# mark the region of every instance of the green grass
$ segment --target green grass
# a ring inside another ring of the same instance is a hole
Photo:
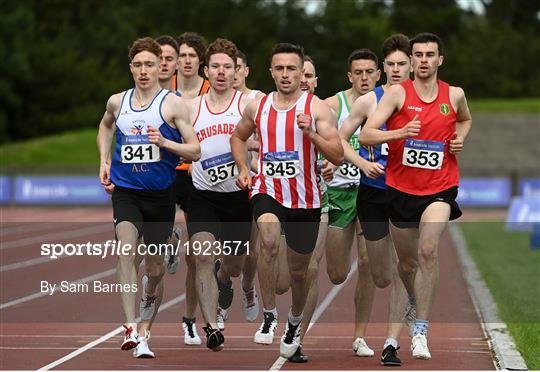
[[[93,129],[86,129],[47,136],[25,141],[7,144],[0,146],[0,156],[2,168],[7,167],[15,167],[18,169],[25,169],[37,166],[58,166],[72,168],[80,166],[85,168],[92,167],[98,167],[99,163],[99,157],[96,142],[97,128]]]
[[[530,233],[505,231],[503,222],[476,222],[461,224],[471,254],[480,272],[496,301],[501,319],[506,322],[519,350],[523,356],[530,370],[540,370],[540,250],[531,250],[529,245]]]
[[[484,112],[507,113],[515,113],[536,114],[540,114],[540,98],[519,98],[515,99],[469,99],[468,104],[472,113]]]

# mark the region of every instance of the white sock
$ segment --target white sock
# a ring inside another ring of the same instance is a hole
[[[384,343],[383,349],[384,349],[388,346],[391,345],[395,348],[397,349],[398,345],[398,341],[396,339],[392,338],[387,338],[385,342]]]

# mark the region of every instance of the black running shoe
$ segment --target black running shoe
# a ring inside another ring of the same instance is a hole
[[[381,363],[382,365],[391,366],[401,366],[401,361],[397,355],[397,351],[401,348],[399,346],[395,349],[392,345],[388,345],[383,351],[381,357]]]
[[[218,303],[220,308],[224,309],[228,309],[231,305],[232,301],[233,301],[234,291],[232,287],[232,281],[230,280],[226,283],[222,283],[218,278],[217,274],[222,263],[220,258],[215,261],[214,273],[218,287]]]
[[[289,362],[296,363],[304,363],[308,362],[308,358],[309,359],[307,355],[303,354],[302,349],[302,345],[300,345],[297,349],[295,353],[288,359]]]
[[[219,329],[215,329],[209,324],[207,324],[207,326],[202,328],[206,334],[207,339],[206,346],[210,349],[216,352],[219,351],[223,350],[224,337],[223,335]]]

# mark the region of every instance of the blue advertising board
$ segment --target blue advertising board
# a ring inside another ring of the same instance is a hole
[[[505,207],[509,205],[511,198],[511,184],[509,179],[505,178],[466,178],[461,180],[460,181],[459,190],[457,200],[461,207]]]
[[[512,202],[508,212],[506,224],[507,230],[516,231],[532,231],[535,224],[540,224],[540,198],[532,196],[534,197],[516,197],[512,199]]]
[[[14,186],[15,190],[15,203],[22,204],[101,204],[110,202],[110,197],[104,190],[97,177],[93,176],[75,176],[71,177],[65,176],[19,176],[15,178]]]
[[[520,179],[519,184],[519,195],[525,197],[535,197],[540,198],[540,178],[523,178],[525,179]]]
[[[6,176],[0,176],[0,204],[5,204],[11,202],[12,197],[11,178]]]

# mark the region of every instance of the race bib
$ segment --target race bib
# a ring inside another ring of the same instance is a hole
[[[343,162],[340,166],[337,171],[342,177],[353,180],[358,180],[360,177],[360,171],[358,167],[353,164],[348,162]]]
[[[223,182],[235,177],[237,174],[237,169],[231,152],[223,154],[210,158],[201,161],[201,163],[206,179],[211,186],[216,185]]]
[[[406,139],[403,154],[402,164],[406,166],[434,170],[441,169],[442,167],[444,156],[444,142],[410,139]]]
[[[123,137],[121,148],[121,159],[122,163],[146,163],[157,162],[161,159],[159,147],[157,145],[148,143],[148,135],[133,135]]]
[[[264,154],[262,159],[263,169],[263,174],[268,177],[275,178],[295,178],[300,172],[300,167],[298,151],[290,151],[286,152],[273,152]]]

